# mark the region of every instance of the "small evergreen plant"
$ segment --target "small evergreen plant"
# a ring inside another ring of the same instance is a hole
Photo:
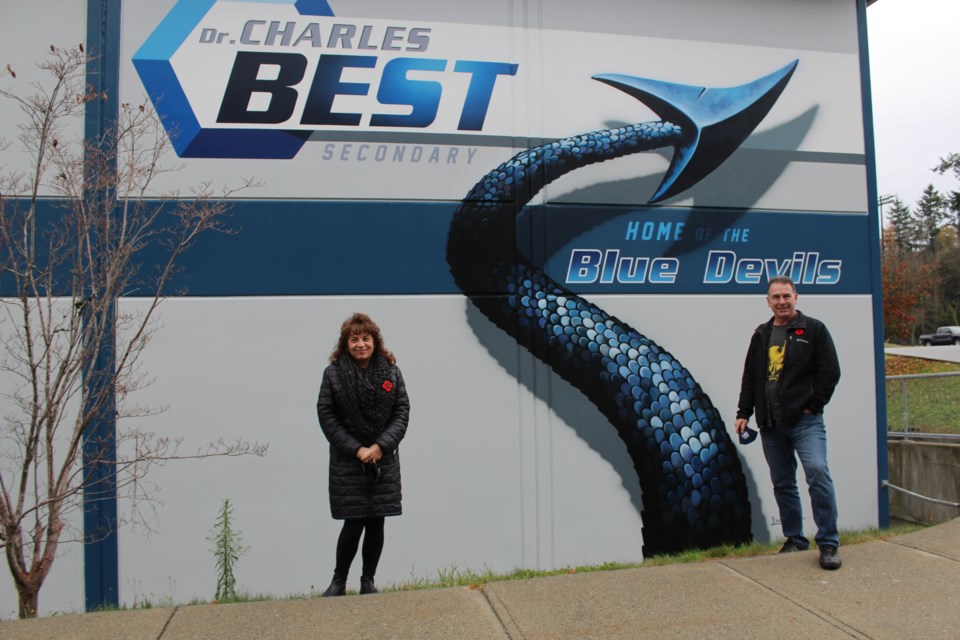
[[[213,544],[211,550],[215,557],[217,572],[217,581],[215,599],[218,602],[237,600],[236,585],[236,578],[234,569],[239,557],[247,551],[247,547],[243,546],[241,533],[233,527],[233,506],[229,499],[225,499],[221,508],[217,519],[207,540]]]

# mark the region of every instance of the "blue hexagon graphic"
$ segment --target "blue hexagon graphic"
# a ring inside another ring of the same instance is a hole
[[[180,0],[145,42],[133,57],[133,63],[164,126],[178,156],[186,158],[224,158],[289,159],[294,157],[309,137],[310,131],[266,129],[205,129],[201,127],[171,63],[172,57],[201,20],[219,0]],[[334,15],[326,0],[257,0],[262,3],[293,4],[301,15],[328,16]]]
[[[332,16],[334,15],[326,0],[297,0],[293,3],[301,15]]]

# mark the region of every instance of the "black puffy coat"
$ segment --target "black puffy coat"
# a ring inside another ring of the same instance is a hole
[[[317,405],[318,416],[321,428],[330,444],[329,491],[331,513],[334,519],[355,519],[401,515],[401,477],[398,447],[406,432],[409,416],[409,401],[402,375],[397,367],[393,365],[391,375],[395,400],[390,418],[380,434],[371,442],[364,442],[356,435],[357,430],[345,420],[342,406],[345,390],[340,381],[338,367],[334,363],[324,370]],[[384,454],[379,463],[381,478],[379,482],[369,482],[363,463],[355,456],[359,448],[377,443]]]

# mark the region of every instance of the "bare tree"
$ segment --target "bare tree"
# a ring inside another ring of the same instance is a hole
[[[21,90],[0,87],[0,97],[15,101],[26,118],[17,138],[18,148],[30,155],[30,168],[15,175],[0,176],[0,284],[7,297],[0,299],[2,338],[0,370],[9,381],[0,429],[0,541],[18,592],[20,617],[36,616],[39,592],[57,556],[58,545],[71,540],[69,512],[82,506],[84,492],[96,496],[96,483],[107,482],[137,500],[152,499],[143,481],[150,465],[174,459],[264,454],[267,447],[246,441],[218,441],[189,451],[181,450],[181,440],[162,437],[129,425],[152,410],[133,404],[127,396],[149,382],[139,360],[156,327],[155,316],[182,253],[202,234],[222,230],[228,192],[215,195],[206,183],[188,196],[155,193],[151,186],[162,172],[174,169],[163,165],[170,144],[154,111],[145,105],[120,104],[117,120],[99,140],[68,140],[69,123],[79,121],[90,101],[111,99],[87,87],[84,74],[89,60],[82,46],[69,49],[52,48],[39,67],[49,81]],[[102,418],[118,420],[115,437],[102,438],[94,431]],[[6,85],[17,86],[16,72],[8,66],[0,75],[9,77]],[[124,295],[142,299],[139,305],[116,305]],[[150,253],[149,268],[138,264],[147,249]]]

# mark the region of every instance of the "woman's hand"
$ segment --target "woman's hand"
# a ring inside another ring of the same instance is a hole
[[[357,451],[356,456],[359,460],[365,464],[376,463],[383,457],[383,453],[379,445],[376,443],[370,447],[362,447]]]

